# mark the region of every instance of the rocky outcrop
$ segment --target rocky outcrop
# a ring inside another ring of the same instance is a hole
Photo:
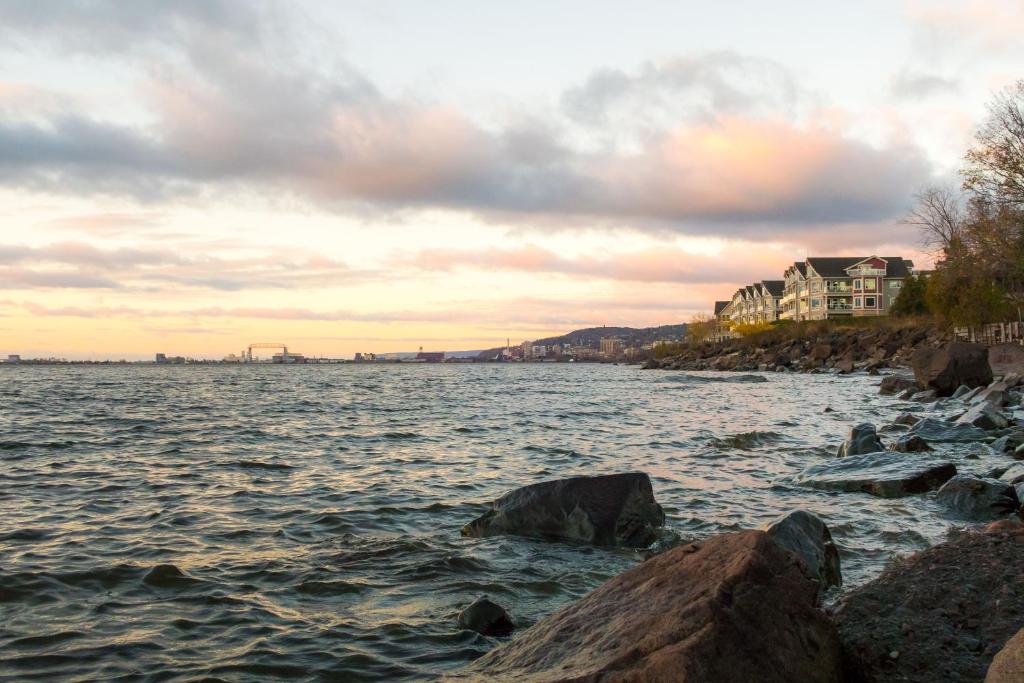
[[[789,479],[791,483],[820,489],[869,493],[880,497],[891,498],[926,492],[939,487],[957,473],[954,464],[916,455],[912,456],[890,452],[880,452],[862,455],[839,458],[805,468],[801,473]]]
[[[988,670],[984,683],[1021,683],[1024,679],[1024,627],[1011,638],[995,656]]]
[[[815,605],[818,586],[804,575],[803,565],[762,531],[745,531],[725,534],[662,553],[612,579],[581,600],[548,617],[449,678],[459,680],[492,681],[599,681],[606,683],[650,681],[745,683],[840,682],[840,648],[833,624]]]
[[[505,609],[496,603],[490,600],[488,596],[481,596],[458,614],[458,623],[461,628],[475,631],[484,635],[501,637],[510,635],[515,626],[513,619]]]
[[[885,450],[885,446],[878,437],[875,426],[870,423],[861,423],[851,428],[847,437],[837,450],[837,457],[845,457],[877,452]]]
[[[968,533],[894,564],[875,580],[849,593],[837,606],[835,618],[841,635],[850,681],[933,683],[941,681],[982,681],[995,654],[1020,627],[1024,608],[1024,583],[1018,577],[1024,558],[1024,530],[1016,526],[998,525],[989,533]]]
[[[655,500],[650,479],[645,473],[625,473],[600,476],[584,476],[529,485],[507,493],[491,504],[491,509],[462,529],[462,536],[481,537],[508,534],[586,543],[605,546],[646,547],[656,540],[666,517],[662,509]]]
[[[817,583],[821,592],[833,586],[842,586],[842,579],[839,553],[827,526],[819,517],[805,510],[795,510],[778,518],[762,529],[781,546],[797,555],[804,564],[809,577]]]
[[[997,519],[1020,509],[1020,502],[1012,485],[1004,481],[961,474],[950,479],[936,492],[936,502],[948,511],[962,518],[974,520],[988,520]]]
[[[970,387],[985,386],[992,382],[993,376],[988,361],[988,349],[982,345],[959,342],[953,342],[938,348],[923,347],[914,352],[912,365],[916,382],[920,389],[934,389],[939,396],[950,396],[962,385]]]

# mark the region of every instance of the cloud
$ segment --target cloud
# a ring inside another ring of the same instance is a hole
[[[333,53],[330,39],[275,4],[120,2],[92,2],[0,4],[0,35],[28,44],[134,66],[144,84],[140,101],[147,114],[130,123],[109,121],[69,106],[56,113],[0,114],[0,185],[67,194],[125,196],[155,203],[182,196],[204,199],[246,188],[270,195],[295,195],[334,211],[445,208],[524,225],[630,223],[634,228],[695,234],[742,235],[752,240],[834,224],[875,221],[897,216],[931,170],[920,150],[902,141],[876,147],[846,136],[805,106],[812,99],[779,64],[728,52],[700,54],[643,65],[634,72],[600,70],[563,95],[564,120],[527,115],[513,125],[486,125],[450,105],[386,95],[349,63],[322,57]],[[599,131],[611,127],[623,133],[604,140]]]
[[[897,99],[918,100],[934,95],[949,94],[956,94],[961,90],[961,84],[957,79],[944,77],[934,74],[903,69],[893,77],[890,86],[891,95]]]

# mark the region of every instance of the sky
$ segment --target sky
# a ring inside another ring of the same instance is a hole
[[[306,355],[349,358],[357,351],[461,350],[492,347],[603,324],[645,326],[684,322],[747,282],[780,278],[786,265],[810,255],[902,255],[929,266],[916,229],[901,222],[923,186],[952,182],[992,94],[1024,76],[1024,5],[1017,0],[813,2],[633,2],[522,0],[518,2],[358,0],[338,3],[210,0],[0,1],[0,356],[152,359],[154,352],[217,359],[255,342],[281,342]]]

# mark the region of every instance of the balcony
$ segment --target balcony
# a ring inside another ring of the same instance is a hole
[[[853,287],[848,282],[829,282],[826,288],[826,292],[830,294],[847,294],[853,291]]]
[[[853,306],[849,302],[841,301],[830,301],[827,307],[829,311],[853,311]]]

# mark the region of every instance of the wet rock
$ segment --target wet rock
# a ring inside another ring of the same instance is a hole
[[[915,388],[908,388],[897,396],[898,399],[908,401],[912,399],[912,397],[918,393],[918,390]]]
[[[1006,468],[997,478],[1000,480],[1013,485],[1024,482],[1024,463],[1016,463]]]
[[[1020,446],[1024,443],[1024,430],[1016,430],[1001,437],[991,444],[992,449],[1000,453],[1012,453]]]
[[[660,681],[735,683],[840,682],[840,649],[833,624],[815,606],[818,589],[792,555],[762,531],[745,531],[712,537],[698,544],[683,545],[654,557],[606,582],[587,596],[537,623],[508,643],[495,648],[449,679],[454,680],[494,681],[601,681],[605,683]]]
[[[834,367],[838,372],[840,374],[850,374],[854,372],[855,366],[853,360],[841,360],[837,361]]]
[[[1024,460],[1024,444],[1016,448],[1013,453],[1014,460]]]
[[[1004,382],[994,382],[969,400],[973,404],[985,402],[990,404],[997,408],[1002,407],[1007,404],[1009,388]]]
[[[653,369],[660,369],[662,366],[660,362],[656,359],[650,359],[644,363],[640,368],[646,370]]]
[[[921,389],[934,389],[938,396],[950,396],[962,385],[972,387],[989,385],[993,379],[988,360],[988,349],[982,345],[959,342],[951,342],[940,348],[922,347],[916,350],[911,361],[917,386]]]
[[[959,399],[966,395],[966,394],[971,393],[972,389],[965,385],[960,385],[951,397],[955,399]]]
[[[875,426],[870,423],[861,423],[851,428],[847,437],[837,450],[837,457],[844,457],[876,452],[885,450],[885,446],[878,437]]]
[[[1024,679],[1024,627],[1010,639],[996,655],[991,664],[986,675],[984,683],[1021,683]]]
[[[919,391],[912,394],[909,400],[913,402],[925,403],[934,402],[938,399],[937,394],[935,390],[927,390],[923,391]]]
[[[778,544],[797,555],[803,562],[808,572],[808,576],[817,583],[822,592],[830,587],[842,585],[842,580],[839,553],[826,524],[814,514],[804,510],[795,510],[778,518],[763,528]]]
[[[188,576],[176,566],[172,564],[160,564],[151,568],[143,578],[143,582],[148,585],[154,587],[163,588],[184,587],[198,582],[198,580]]]
[[[909,453],[928,452],[933,450],[928,444],[926,440],[915,434],[905,434],[900,437],[889,445],[889,450],[896,452]]]
[[[955,424],[964,425],[972,425],[983,430],[990,430],[1003,429],[1009,425],[1006,419],[995,406],[990,403],[983,402],[972,406],[970,409],[955,421]]]
[[[939,487],[957,473],[954,464],[919,456],[911,457],[898,453],[881,452],[840,458],[806,468],[800,473],[789,479],[792,483],[820,489],[869,493],[876,496],[890,498],[925,492]]]
[[[902,413],[893,420],[893,424],[905,425],[909,427],[912,427],[921,421],[921,417],[906,412]]]
[[[835,618],[841,635],[849,681],[934,683],[950,681],[982,681],[995,653],[1021,626],[1021,616],[1024,612],[1024,583],[1018,577],[1024,559],[1024,530],[1018,527],[989,533],[967,533],[891,565],[879,578],[849,593],[837,607]]]
[[[883,395],[894,395],[916,387],[916,384],[913,378],[901,375],[889,375],[883,378],[879,386],[879,393]]]
[[[980,478],[961,474],[952,478],[941,487],[936,494],[936,501],[947,510],[965,518],[976,520],[994,519],[1016,511],[1020,508],[1020,502],[1012,485],[1001,480]]]
[[[910,428],[910,433],[919,435],[929,442],[971,442],[984,441],[987,436],[986,432],[970,424],[955,424],[933,418],[925,418]]]
[[[481,537],[508,534],[587,543],[605,546],[646,547],[656,540],[665,518],[662,508],[655,500],[650,478],[642,472],[597,476],[584,476],[529,485],[507,493],[492,503],[491,509],[462,529],[462,536]]]
[[[458,623],[461,628],[475,631],[484,635],[501,637],[509,635],[515,629],[514,620],[504,608],[492,601],[486,595],[479,597],[458,615]]]

